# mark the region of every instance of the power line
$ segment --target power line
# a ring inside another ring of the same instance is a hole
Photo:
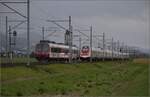
[[[5,3],[4,2],[0,2],[0,3],[13,11],[19,15],[25,18],[28,18],[13,8],[9,6]]]
[[[10,9],[10,10],[14,12],[18,15],[26,19],[27,19],[27,65],[30,65],[30,0],[25,0],[28,2],[12,2],[8,1],[6,2],[5,0],[5,2],[1,0],[0,3],[1,4],[6,7]],[[7,6],[8,2],[10,5],[10,3],[19,4],[27,4],[27,16],[24,15],[12,7],[11,8],[8,4]],[[13,27],[14,28],[15,28],[22,24],[24,22],[22,22],[18,24]],[[6,37],[7,35],[7,31],[8,33],[7,29],[7,25],[6,28]],[[11,27],[9,25],[9,34],[10,32]],[[6,22],[8,22],[7,20]]]

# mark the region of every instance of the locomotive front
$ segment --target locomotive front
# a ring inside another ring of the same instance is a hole
[[[83,59],[87,59],[91,57],[91,52],[89,46],[83,46],[80,53],[80,58]]]
[[[41,60],[50,58],[49,57],[49,52],[50,52],[49,48],[49,44],[47,43],[41,43],[41,42],[37,44],[35,48],[34,55],[36,58],[36,59]]]

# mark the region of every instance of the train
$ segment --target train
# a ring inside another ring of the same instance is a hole
[[[83,60],[90,60],[91,59],[95,61],[98,60],[110,60],[114,59],[112,60],[123,59],[128,59],[129,57],[129,53],[125,53],[118,51],[113,51],[112,53],[112,50],[107,50],[109,49],[104,50],[99,48],[92,48],[92,49],[88,46],[83,46],[80,52],[80,59]]]
[[[70,56],[72,56],[73,61],[74,60],[79,56],[77,47],[76,46],[72,46],[72,53],[70,53],[69,48],[69,46],[67,45],[62,44],[64,43],[56,43],[52,41],[45,40],[41,40],[40,43],[36,44],[35,48],[35,52],[34,50],[33,55],[37,60],[42,61],[68,61]]]
[[[45,40],[41,40],[40,42],[36,44],[35,49],[33,53],[33,56],[39,61],[47,61],[45,62],[52,61],[69,61],[69,57],[72,57],[72,60],[89,61],[91,59],[95,61],[98,60],[106,59],[104,60],[117,59],[128,59],[129,57],[129,53],[125,53],[118,51],[113,51],[113,52],[110,50],[104,50],[97,48],[92,48],[92,49],[88,46],[86,45],[82,46],[80,50],[79,50],[77,46],[72,46],[71,49],[73,50],[69,51],[70,50],[69,46],[62,43],[56,43],[52,41]]]

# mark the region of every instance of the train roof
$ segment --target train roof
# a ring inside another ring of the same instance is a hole
[[[49,46],[52,47],[64,48],[69,49],[69,46],[67,45],[62,44],[58,44],[48,43]],[[78,48],[73,46],[72,49],[76,49]]]
[[[64,43],[57,43],[53,41],[45,40],[40,40],[40,44],[47,44],[52,47],[64,48],[69,49],[69,45],[65,45]],[[72,49],[76,49],[77,51],[77,47],[73,45],[72,48]]]
[[[51,43],[56,44],[56,42],[54,41],[44,40],[40,40],[40,43]]]

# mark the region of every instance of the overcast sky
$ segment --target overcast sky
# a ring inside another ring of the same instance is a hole
[[[74,29],[88,29],[92,24],[94,32],[95,35],[100,34],[104,31],[106,33],[106,37],[109,38],[113,37],[115,41],[119,40],[124,43],[131,46],[135,46],[145,48],[149,48],[150,35],[149,24],[150,19],[149,18],[150,7],[149,9],[150,4],[149,0],[101,0],[97,0],[93,1],[85,0],[80,1],[80,0],[76,1],[70,0],[72,1],[66,0],[68,1],[62,0],[63,1],[43,0],[31,0],[31,29],[33,26],[34,30],[30,31],[34,34],[41,35],[40,31],[42,26],[48,27],[52,26],[56,26],[54,24],[46,22],[47,19],[68,19],[68,16],[72,16],[72,24]],[[26,14],[25,11],[22,11],[24,7],[15,5],[9,5],[16,8],[24,14]],[[51,37],[50,40],[54,39],[56,41],[61,42],[64,40],[63,37],[59,38],[55,37]],[[24,19],[22,17],[11,15],[10,19],[11,18]],[[0,6],[1,10],[5,10],[6,11],[7,9],[1,5]],[[67,27],[67,23],[59,23],[61,24]],[[23,31],[21,35],[25,35],[25,31]],[[89,31],[84,33],[89,34]],[[74,32],[74,34],[79,34],[76,32]],[[4,15],[0,14],[2,15],[0,16],[6,16]],[[63,32],[62,35],[60,36],[63,36]]]

